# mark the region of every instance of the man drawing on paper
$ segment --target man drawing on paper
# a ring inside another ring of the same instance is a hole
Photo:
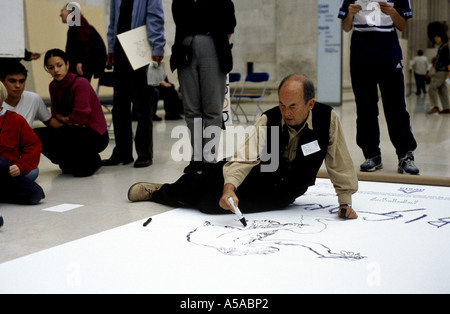
[[[238,150],[234,158],[230,162],[223,161],[207,171],[185,174],[174,184],[164,184],[138,183],[129,188],[128,197],[131,201],[142,201],[149,200],[173,206],[187,205],[208,213],[221,213],[225,210],[234,211],[227,198],[232,197],[237,207],[238,202],[242,212],[251,212],[284,209],[307,191],[308,187],[315,184],[316,175],[324,160],[331,180],[336,190],[340,207],[338,214],[342,214],[345,207],[345,218],[358,218],[351,206],[352,194],[356,192],[358,187],[357,179],[352,160],[348,151],[340,123],[332,108],[326,105],[316,102],[313,83],[306,76],[294,74],[287,77],[281,82],[279,89],[279,106],[267,111],[256,121],[254,130],[245,141],[245,145]],[[263,143],[265,147],[264,151],[252,149],[252,143]],[[273,166],[273,160],[277,161]]]
[[[152,59],[160,64],[164,55],[165,38],[164,33],[164,14],[161,0],[112,0],[110,5],[111,11],[111,19],[107,34],[108,44],[108,62],[110,66],[114,66],[114,106],[112,113],[116,145],[111,157],[103,162],[103,166],[113,166],[121,164],[129,164],[134,161],[133,154],[133,144],[132,121],[131,103],[138,119],[135,140],[137,156],[134,166],[138,168],[151,166],[153,157],[153,114],[152,110],[154,87],[147,85],[147,67],[143,67],[134,71],[118,39],[117,35],[131,30],[146,25],[149,43],[152,48]]]

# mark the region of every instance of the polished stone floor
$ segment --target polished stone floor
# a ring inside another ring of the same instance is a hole
[[[180,143],[180,139],[171,135],[176,126],[185,125],[184,120],[172,121],[154,122],[154,158],[152,167],[136,169],[131,165],[101,168],[94,176],[87,178],[76,178],[62,174],[58,167],[50,163],[47,158],[42,157],[40,167],[40,176],[37,181],[45,189],[46,199],[36,206],[22,206],[7,204],[0,204],[0,212],[6,223],[0,230],[0,263],[120,226],[170,210],[172,208],[152,203],[130,203],[127,199],[127,190],[133,183],[141,181],[164,182],[174,182],[181,174],[188,161],[174,161],[171,153],[174,143]],[[407,98],[413,132],[419,144],[415,153],[416,164],[420,169],[422,175],[450,177],[450,115],[426,114],[429,105],[427,97],[412,95]],[[336,109],[341,119],[351,154],[356,168],[365,160],[355,142],[355,106],[351,96],[347,93],[344,97],[344,104]],[[384,167],[382,172],[393,173],[397,172],[397,160],[388,136],[383,113],[380,112],[380,125],[382,134],[381,145]],[[64,212],[55,212],[46,210],[62,204],[74,204],[83,206]],[[102,158],[109,158],[115,142],[112,138],[110,145],[102,154]],[[157,114],[164,117],[164,112],[160,109]],[[264,106],[276,106],[276,102]]]

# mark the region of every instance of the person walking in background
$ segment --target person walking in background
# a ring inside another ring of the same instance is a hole
[[[83,77],[77,76],[69,71],[70,65],[66,54],[61,49],[52,49],[47,52],[44,59],[45,68],[54,78],[49,87],[51,102],[51,114],[61,123],[60,127],[55,129],[46,127],[34,129],[42,143],[42,153],[54,163],[58,165],[63,172],[78,177],[92,176],[101,166],[101,159],[99,154],[108,146],[109,138],[105,117],[99,100],[89,81]]]
[[[76,2],[71,2],[64,5],[64,6],[61,10],[60,16],[63,23],[69,25],[65,52],[67,54],[70,66],[70,72],[84,77],[89,81],[91,81],[92,77],[98,77],[103,74],[106,64],[106,49],[100,36],[96,30],[81,13],[81,6]],[[74,14],[79,14],[72,23],[67,22],[71,13]],[[79,18],[79,25],[76,24]]]
[[[446,114],[450,113],[450,105],[446,80],[450,77],[450,55],[448,43],[449,38],[442,24],[440,24],[435,27],[431,27],[429,35],[431,40],[434,44],[439,46],[436,58],[433,67],[433,73],[431,76],[431,82],[429,88],[429,95],[432,109],[428,111],[428,114],[432,114],[438,112],[441,114]],[[438,99],[439,98],[443,109],[439,111]]]
[[[427,57],[423,55],[423,51],[418,49],[417,56],[415,56],[411,62],[411,67],[414,72],[414,74],[416,85],[416,95],[420,96],[422,91],[425,95],[426,93],[426,76],[428,73],[429,67],[429,63]]]
[[[375,3],[379,8],[376,18],[373,18],[373,11],[366,7],[368,2],[349,0],[343,0],[338,17],[343,20],[343,28],[347,33],[354,28],[351,41],[350,71],[357,112],[357,144],[362,150],[366,160],[360,167],[360,171],[375,171],[383,167],[380,146],[380,131],[378,119],[379,114],[378,103],[378,85],[380,89],[385,116],[391,141],[395,148],[398,159],[398,173],[419,174],[419,169],[415,166],[413,152],[417,147],[417,143],[412,133],[409,114],[406,109],[404,76],[402,62],[402,53],[396,30],[405,31],[408,19],[412,18],[412,11],[408,0],[393,0]]]
[[[148,40],[152,48],[152,60],[160,64],[164,55],[164,47],[166,43],[164,35],[164,14],[161,0],[112,0],[110,4],[110,23],[107,34],[108,42],[108,62],[110,66],[114,66],[114,105],[112,112],[115,140],[115,147],[110,158],[102,162],[104,166],[113,166],[121,164],[128,164],[133,162],[133,140],[131,103],[137,118],[137,127],[135,137],[135,146],[138,157],[134,164],[136,168],[149,167],[153,161],[153,109],[154,87],[147,85],[147,66],[134,71],[118,39],[117,35],[145,25],[147,29]]]
[[[173,0],[172,5],[172,12],[176,28],[175,40],[172,50],[172,54],[170,62],[172,72],[177,68],[184,109],[185,118],[191,137],[191,144],[193,152],[190,163],[183,172],[200,171],[216,162],[218,152],[203,152],[205,146],[219,147],[217,145],[210,145],[213,140],[216,144],[221,139],[203,137],[204,128],[215,126],[223,129],[222,110],[225,96],[226,80],[226,75],[231,71],[233,62],[229,40],[236,26],[236,20],[233,1],[229,0],[218,0],[214,1],[200,0]]]

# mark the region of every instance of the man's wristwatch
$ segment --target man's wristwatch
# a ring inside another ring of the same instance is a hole
[[[348,207],[352,207],[352,205],[350,204],[340,204],[340,207],[345,207],[343,206]]]

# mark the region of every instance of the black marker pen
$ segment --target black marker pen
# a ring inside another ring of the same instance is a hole
[[[143,227],[146,227],[152,220],[152,218],[149,218],[143,225]]]

